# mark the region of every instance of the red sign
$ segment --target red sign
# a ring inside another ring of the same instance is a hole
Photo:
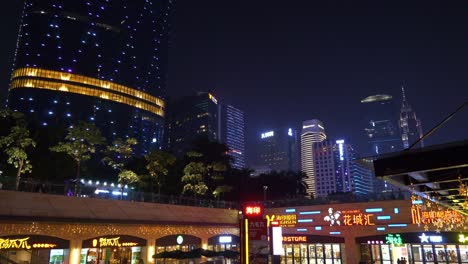
[[[250,218],[261,217],[263,214],[263,207],[259,205],[248,205],[244,206],[243,214],[247,217],[245,218]]]

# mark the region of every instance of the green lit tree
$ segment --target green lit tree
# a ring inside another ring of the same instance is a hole
[[[100,131],[94,124],[81,121],[80,120],[76,126],[69,126],[67,134],[65,137],[65,141],[59,142],[58,145],[51,147],[50,150],[54,152],[60,152],[64,153],[69,156],[75,161],[76,167],[76,183],[75,188],[77,187],[80,176],[82,162],[89,160],[96,151],[96,146],[104,144],[105,140]]]
[[[156,181],[158,188],[158,194],[161,195],[161,188],[164,183],[165,179],[169,172],[169,167],[175,163],[176,159],[173,155],[162,151],[155,150],[144,156],[147,162],[146,168],[148,171],[152,180]]]
[[[14,165],[17,170],[16,176],[15,189],[18,190],[22,173],[32,172],[32,166],[29,159],[28,154],[28,149],[36,147],[36,143],[30,136],[29,130],[25,126],[21,125],[17,125],[12,127],[9,134],[0,138],[0,147],[3,148],[5,153],[8,157],[7,162],[10,164]]]
[[[192,161],[185,166],[183,170],[184,174],[180,180],[185,184],[183,188],[183,193],[189,192],[193,193],[195,197],[199,194],[201,196],[205,194],[208,189],[208,187],[205,182],[204,179],[207,172],[207,166],[202,162],[196,162]]]
[[[132,184],[140,181],[139,176],[133,171],[127,168],[126,167],[131,158],[133,153],[133,148],[131,148],[139,143],[135,138],[129,138],[125,140],[119,139],[114,140],[111,145],[107,146],[106,150],[107,156],[103,158],[103,162],[118,171],[118,182],[121,186],[121,200],[123,197],[123,192],[124,186],[128,184]]]

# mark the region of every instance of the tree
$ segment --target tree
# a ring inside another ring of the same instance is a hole
[[[9,135],[0,138],[0,147],[5,147],[4,152],[7,154],[8,158],[7,162],[14,165],[17,169],[16,178],[15,189],[18,190],[21,176],[21,173],[32,172],[32,166],[28,157],[27,149],[31,147],[34,148],[36,145],[35,141],[29,137],[29,130],[25,126],[21,125],[17,125],[12,127]]]
[[[150,175],[151,179],[155,180],[158,186],[158,195],[162,194],[161,193],[161,186],[163,185],[165,178],[169,172],[169,166],[171,166],[175,163],[176,159],[173,155],[162,151],[155,150],[144,156],[147,162],[146,168]]]
[[[199,195],[205,195],[206,191],[208,190],[208,186],[206,184],[204,180],[207,170],[206,165],[202,162],[195,162],[193,161],[186,165],[183,171],[184,174],[181,180],[185,184],[182,193],[191,192],[196,196]]]
[[[71,157],[75,161],[76,167],[76,179],[75,192],[76,192],[80,176],[81,163],[84,161],[89,160],[96,151],[96,147],[103,144],[105,142],[105,138],[101,135],[101,131],[93,124],[81,121],[80,120],[76,126],[70,126],[69,128],[64,142],[59,142],[58,145],[51,147],[50,150],[56,152],[62,152]]]
[[[118,171],[118,181],[121,186],[121,200],[123,197],[123,189],[125,185],[135,183],[141,180],[139,177],[134,171],[127,169],[126,166],[131,158],[133,151],[132,147],[139,142],[134,138],[129,138],[125,140],[119,139],[114,140],[111,145],[107,146],[106,150],[107,156],[101,160],[105,163],[110,166],[114,169]]]

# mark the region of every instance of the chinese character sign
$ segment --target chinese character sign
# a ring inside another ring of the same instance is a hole
[[[387,244],[391,244],[397,246],[403,245],[404,244],[400,235],[401,234],[394,234],[396,235],[390,234],[388,234],[385,238]]]
[[[371,226],[376,224],[373,221],[373,214],[367,214],[359,213],[357,214],[347,214],[343,215],[343,224],[346,226],[358,226],[356,225],[365,226]]]
[[[248,205],[244,207],[243,213],[247,218],[251,218],[260,217],[263,215],[263,207],[259,205]]]

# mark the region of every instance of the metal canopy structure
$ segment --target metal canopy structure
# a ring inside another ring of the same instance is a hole
[[[466,189],[468,185],[468,140],[418,149],[407,150],[380,157],[374,160],[375,175],[400,188],[410,190],[423,197],[453,209],[465,215],[468,215],[468,190]]]

